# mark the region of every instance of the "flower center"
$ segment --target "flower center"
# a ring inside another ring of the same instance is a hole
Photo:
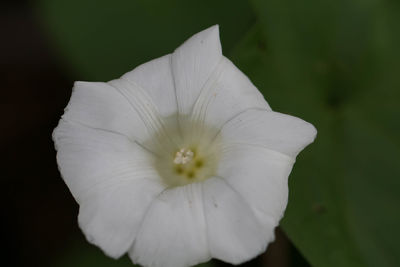
[[[152,139],[149,140],[148,147],[152,147],[157,157],[154,158],[155,167],[165,184],[170,187],[183,186],[192,183],[203,181],[215,175],[217,169],[220,153],[220,139],[218,135],[218,130],[211,126],[206,125],[202,122],[193,121],[189,119],[182,119],[178,128],[176,122],[176,117],[165,121],[171,123],[166,123],[162,129],[154,134]]]
[[[183,148],[176,152],[175,158],[173,162],[176,164],[181,164],[183,165],[188,163],[193,159],[194,153],[189,149],[188,149]]]
[[[177,151],[174,158],[173,163],[174,163],[173,168],[173,172],[178,179],[177,179],[180,184],[185,184],[190,183],[195,181],[199,181],[207,179],[208,177],[212,175],[207,167],[210,168],[214,163],[209,161],[206,167],[204,162],[207,162],[206,157],[202,156],[198,149],[193,148],[193,149],[182,148]]]

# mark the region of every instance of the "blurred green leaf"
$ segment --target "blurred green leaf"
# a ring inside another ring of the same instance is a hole
[[[51,266],[56,267],[136,267],[140,267],[137,265],[133,265],[128,256],[125,256],[120,259],[116,260],[108,257],[98,248],[90,244],[83,239],[79,239],[79,241],[71,241],[71,242],[64,251],[63,255],[61,255],[55,260]]]
[[[171,52],[189,36],[213,24],[220,24],[224,51],[251,79],[263,93],[273,109],[300,117],[314,124],[318,130],[317,140],[299,156],[290,179],[290,198],[287,211],[281,224],[290,238],[313,266],[325,267],[338,266],[400,266],[400,253],[397,243],[400,238],[400,214],[397,206],[400,202],[400,74],[400,15],[400,3],[396,1],[370,0],[322,0],[289,1],[285,0],[252,1],[254,13],[246,1],[199,1],[123,0],[111,2],[103,0],[41,0],[39,12],[64,59],[82,80],[110,80],[144,62]]]
[[[106,256],[98,247],[92,245],[82,238],[77,238],[76,236],[75,240],[71,240],[71,241],[66,247],[63,254],[54,260],[50,266],[57,267],[140,267],[140,265],[134,265],[127,255],[117,260],[111,258]],[[215,267],[213,260],[208,262],[194,266],[195,267]]]
[[[252,3],[260,21],[236,47],[232,54],[233,61],[245,71],[262,92],[272,107],[279,111],[295,115],[313,123],[319,131],[314,144],[300,154],[290,179],[290,198],[287,211],[282,223],[284,229],[290,238],[313,266],[400,266],[400,254],[396,243],[400,236],[400,217],[397,206],[400,202],[400,104],[400,79],[398,73],[400,69],[399,36],[400,21],[398,16],[399,6],[396,2],[368,1],[322,1],[312,0],[299,2],[289,1],[256,1]]]
[[[76,73],[80,75],[79,79],[104,81],[116,78],[140,64],[174,51],[176,47],[193,34],[215,24],[219,24],[221,28],[221,35],[224,45],[224,50],[228,51],[233,45],[244,34],[254,21],[254,16],[250,7],[247,2],[226,0],[220,1],[205,0],[199,1],[172,0],[168,1],[158,0],[119,0],[111,2],[107,0],[40,0],[39,4],[38,13],[64,59]]]
[[[279,65],[272,60],[272,56],[266,48],[266,43],[263,36],[261,27],[257,26],[244,42],[237,46],[232,56],[234,62],[249,75],[250,79],[257,85],[274,109],[282,112],[298,116],[314,124],[318,130],[318,136],[314,143],[304,151],[299,156],[289,180],[290,193],[289,204],[282,225],[289,237],[311,263],[315,266],[362,266],[358,252],[351,242],[352,239],[343,219],[345,219],[342,187],[340,183],[342,167],[338,166],[341,161],[341,137],[339,133],[341,129],[340,115],[326,107],[324,101],[319,99],[317,89],[306,83],[284,79]]]

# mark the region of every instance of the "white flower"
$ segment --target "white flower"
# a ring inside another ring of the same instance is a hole
[[[118,79],[108,82],[76,82],[70,101],[53,135],[57,150],[57,160],[62,176],[80,207],[78,222],[88,241],[98,246],[109,256],[116,259],[127,252],[133,262],[146,266],[163,267],[189,266],[215,258],[236,264],[246,261],[262,253],[274,238],[274,230],[282,216],[287,203],[288,192],[287,181],[297,154],[315,138],[316,130],[312,125],[300,119],[272,111],[258,90],[221,52],[218,26],[214,26],[193,36],[172,53],[144,64]]]

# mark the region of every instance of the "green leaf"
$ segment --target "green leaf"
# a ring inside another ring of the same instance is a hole
[[[400,80],[399,76],[400,64],[400,22],[398,1],[366,0],[340,0],[336,1],[318,0],[291,1],[285,0],[252,0],[254,14],[246,1],[199,1],[123,0],[111,2],[104,0],[40,0],[38,12],[64,60],[81,80],[108,80],[117,77],[144,62],[171,52],[189,36],[213,24],[220,24],[224,51],[251,79],[262,92],[273,109],[300,117],[314,124],[318,130],[317,141],[299,155],[289,181],[290,197],[287,211],[282,223],[285,232],[313,266],[325,267],[338,266],[400,266],[400,252],[398,248],[400,217],[397,206],[400,202]],[[83,258],[66,266],[91,266]],[[125,264],[129,259],[123,259],[117,264]],[[88,256],[94,259],[104,256]]]
[[[394,3],[370,1],[274,1],[254,1],[253,5],[260,21],[235,48],[232,54],[233,61],[243,70],[263,93],[273,109],[298,116],[314,124],[318,130],[316,142],[300,154],[289,181],[290,197],[287,211],[282,223],[285,232],[313,266],[400,266],[400,256],[397,242],[400,237],[400,217],[397,206],[400,202],[400,131],[399,78],[400,60],[398,31],[400,24],[398,17],[399,6]]]
[[[90,244],[86,240],[75,238],[75,240],[69,242],[64,250],[64,253],[57,258],[53,260],[50,266],[59,267],[141,267],[138,265],[134,265],[127,255],[123,256],[122,258],[117,260],[107,257],[100,249],[95,246]],[[196,267],[214,267],[215,265],[213,261],[209,261],[209,262],[194,266]]]
[[[59,267],[124,267],[140,267],[137,265],[133,265],[128,256],[125,256],[120,259],[116,260],[108,257],[98,248],[92,245],[83,239],[77,239],[73,241],[71,240],[63,251],[63,254],[56,258],[50,266]]]
[[[119,0],[111,2],[107,0],[40,0],[38,7],[38,14],[49,33],[63,57],[75,74],[79,74],[81,79],[90,80],[100,80],[104,81],[116,78],[140,64],[174,51],[175,48],[193,34],[215,24],[219,24],[221,28],[221,37],[225,51],[229,51],[232,46],[244,34],[254,21],[254,15],[247,2],[225,0],[221,1],[204,0],[198,1],[173,0],[169,1],[157,0]]]

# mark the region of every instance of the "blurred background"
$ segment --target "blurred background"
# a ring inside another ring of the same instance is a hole
[[[127,256],[117,261],[108,258],[97,248],[88,244],[77,226],[78,207],[58,173],[51,135],[70,97],[74,80],[105,81],[116,78],[144,62],[171,52],[192,34],[219,23],[223,51],[258,87],[274,110],[297,116],[315,125],[318,130],[317,140],[300,154],[289,180],[290,196],[287,211],[276,234],[277,238],[266,253],[242,266],[274,266],[278,267],[303,266],[329,267],[344,266],[400,266],[400,102],[400,1],[396,0],[257,0],[251,1],[213,0],[118,0],[114,1],[98,0],[3,0],[0,6],[0,65],[2,85],[1,112],[2,129],[0,137],[2,150],[1,202],[2,206],[0,231],[3,247],[1,254],[2,266],[86,266],[111,267],[132,266]],[[231,266],[217,260],[203,266]]]

